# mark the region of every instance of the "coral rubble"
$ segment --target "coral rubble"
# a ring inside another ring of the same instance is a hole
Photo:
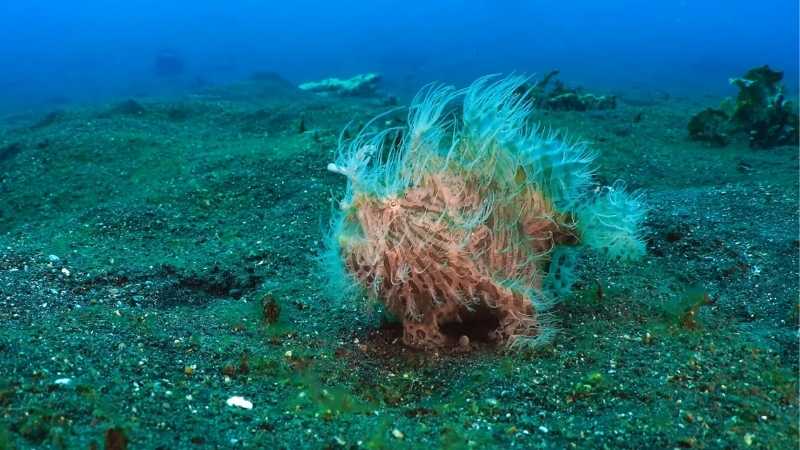
[[[376,94],[378,84],[381,79],[380,75],[373,73],[366,73],[357,75],[348,79],[330,78],[318,81],[304,83],[299,85],[299,89],[313,92],[343,96],[372,96]]]
[[[581,144],[566,142],[554,134],[528,124],[533,102],[520,91],[527,78],[515,76],[506,78],[481,77],[465,90],[432,86],[422,90],[412,102],[407,127],[373,132],[369,123],[351,142],[340,142],[337,160],[327,168],[348,178],[347,188],[328,237],[324,261],[333,282],[345,282],[339,292],[351,287],[384,304],[386,308],[404,322],[404,342],[411,347],[429,349],[469,343],[468,335],[476,328],[487,328],[482,338],[510,345],[538,345],[553,335],[544,311],[559,297],[570,290],[580,246],[598,249],[611,258],[632,259],[645,253],[638,229],[644,212],[639,198],[628,194],[619,186],[592,189],[591,177],[594,155]],[[463,97],[460,122],[451,119],[450,107]],[[455,337],[444,330],[454,324],[461,324]]]

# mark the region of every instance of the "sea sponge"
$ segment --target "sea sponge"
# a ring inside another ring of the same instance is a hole
[[[381,303],[404,323],[403,343],[414,348],[433,349],[469,342],[468,335],[479,336],[509,346],[542,344],[553,335],[545,311],[559,297],[569,292],[582,245],[600,250],[611,258],[630,259],[643,255],[644,249],[639,230],[644,211],[638,197],[626,193],[621,185],[591,189],[593,154],[582,144],[569,142],[528,122],[533,108],[524,92],[525,76],[480,78],[464,90],[432,85],[425,88],[412,101],[407,127],[371,131],[379,115],[348,143],[340,139],[336,162],[329,164],[327,170],[347,177],[347,188],[334,217],[323,260],[338,293],[356,292]]]

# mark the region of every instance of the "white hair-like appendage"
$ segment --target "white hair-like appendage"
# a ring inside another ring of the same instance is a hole
[[[328,283],[340,292],[352,292],[359,284],[346,270],[360,270],[361,292],[372,290],[377,297],[384,279],[377,276],[385,268],[389,284],[386,305],[416,317],[426,308],[415,303],[420,298],[430,298],[434,309],[443,296],[469,310],[477,286],[493,285],[492,298],[514,295],[528,300],[537,316],[519,317],[522,333],[509,338],[511,347],[538,347],[548,342],[554,333],[546,312],[554,302],[570,293],[582,248],[592,248],[611,259],[631,260],[646,253],[641,231],[645,211],[640,195],[627,193],[621,183],[602,188],[592,187],[594,153],[583,143],[571,140],[532,123],[533,102],[529,97],[529,77],[491,75],[480,78],[464,89],[435,84],[427,85],[412,99],[406,126],[380,130],[377,123],[393,110],[372,120],[350,141],[340,140],[335,162],[328,165],[330,171],[347,177],[347,187],[327,238],[323,266],[332,279],[340,278],[342,283]],[[405,294],[400,306],[397,286],[416,278],[420,280],[414,299]],[[392,271],[385,258],[400,255],[414,254]],[[386,238],[388,223],[405,225],[403,235]],[[360,254],[362,262],[346,268],[342,256]],[[440,261],[452,260],[471,268],[458,272]],[[423,270],[412,266],[424,263],[426,251],[436,255]],[[476,281],[456,289],[460,277],[475,277]],[[439,272],[440,277],[422,275],[428,267]],[[526,335],[527,323],[539,328]],[[492,308],[492,299],[483,297],[482,301]],[[456,236],[449,250],[448,234]]]
[[[624,183],[618,182],[612,186],[605,188],[602,193],[594,198],[577,212],[577,226],[581,236],[581,240],[584,245],[600,251],[611,259],[632,260],[637,259],[645,254],[645,243],[641,235],[642,222],[646,212],[640,194],[631,194],[625,191]]]

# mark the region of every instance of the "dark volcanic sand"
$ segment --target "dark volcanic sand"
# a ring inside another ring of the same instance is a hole
[[[429,355],[401,347],[398,327],[355,303],[337,304],[326,293],[314,261],[331,207],[329,199],[343,190],[344,178],[326,173],[340,129],[349,121],[362,122],[386,108],[380,99],[328,99],[302,94],[272,79],[211,90],[178,100],[147,100],[66,110],[49,116],[7,117],[0,127],[0,448],[123,448],[112,441],[128,440],[128,448],[595,448],[796,448],[798,436],[798,148],[752,150],[742,141],[720,150],[686,140],[689,115],[720,99],[674,99],[625,103],[609,112],[539,112],[536,119],[589,142],[600,151],[598,181],[608,184],[618,179],[645,191],[648,201],[649,255],[629,265],[605,263],[587,254],[573,295],[554,309],[562,329],[552,346],[532,354],[508,354],[484,346],[474,353]],[[228,398],[239,395],[254,403],[251,410],[226,405]]]

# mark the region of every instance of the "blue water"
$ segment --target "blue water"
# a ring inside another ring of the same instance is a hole
[[[466,82],[481,74],[512,71],[539,73],[558,67],[565,81],[584,85],[594,90],[654,90],[680,94],[722,95],[730,92],[726,81],[753,66],[765,64],[785,71],[788,88],[795,91],[798,78],[798,2],[794,0],[601,1],[597,0],[554,1],[490,0],[462,1],[309,1],[203,0],[166,2],[153,0],[121,1],[6,0],[0,8],[0,110],[186,91],[208,83],[223,83],[245,78],[255,71],[274,71],[295,82],[336,75],[345,76],[364,71],[378,71],[386,76],[386,84],[402,94],[432,80]],[[180,60],[184,69],[168,77],[153,68],[158,55],[167,52]]]

